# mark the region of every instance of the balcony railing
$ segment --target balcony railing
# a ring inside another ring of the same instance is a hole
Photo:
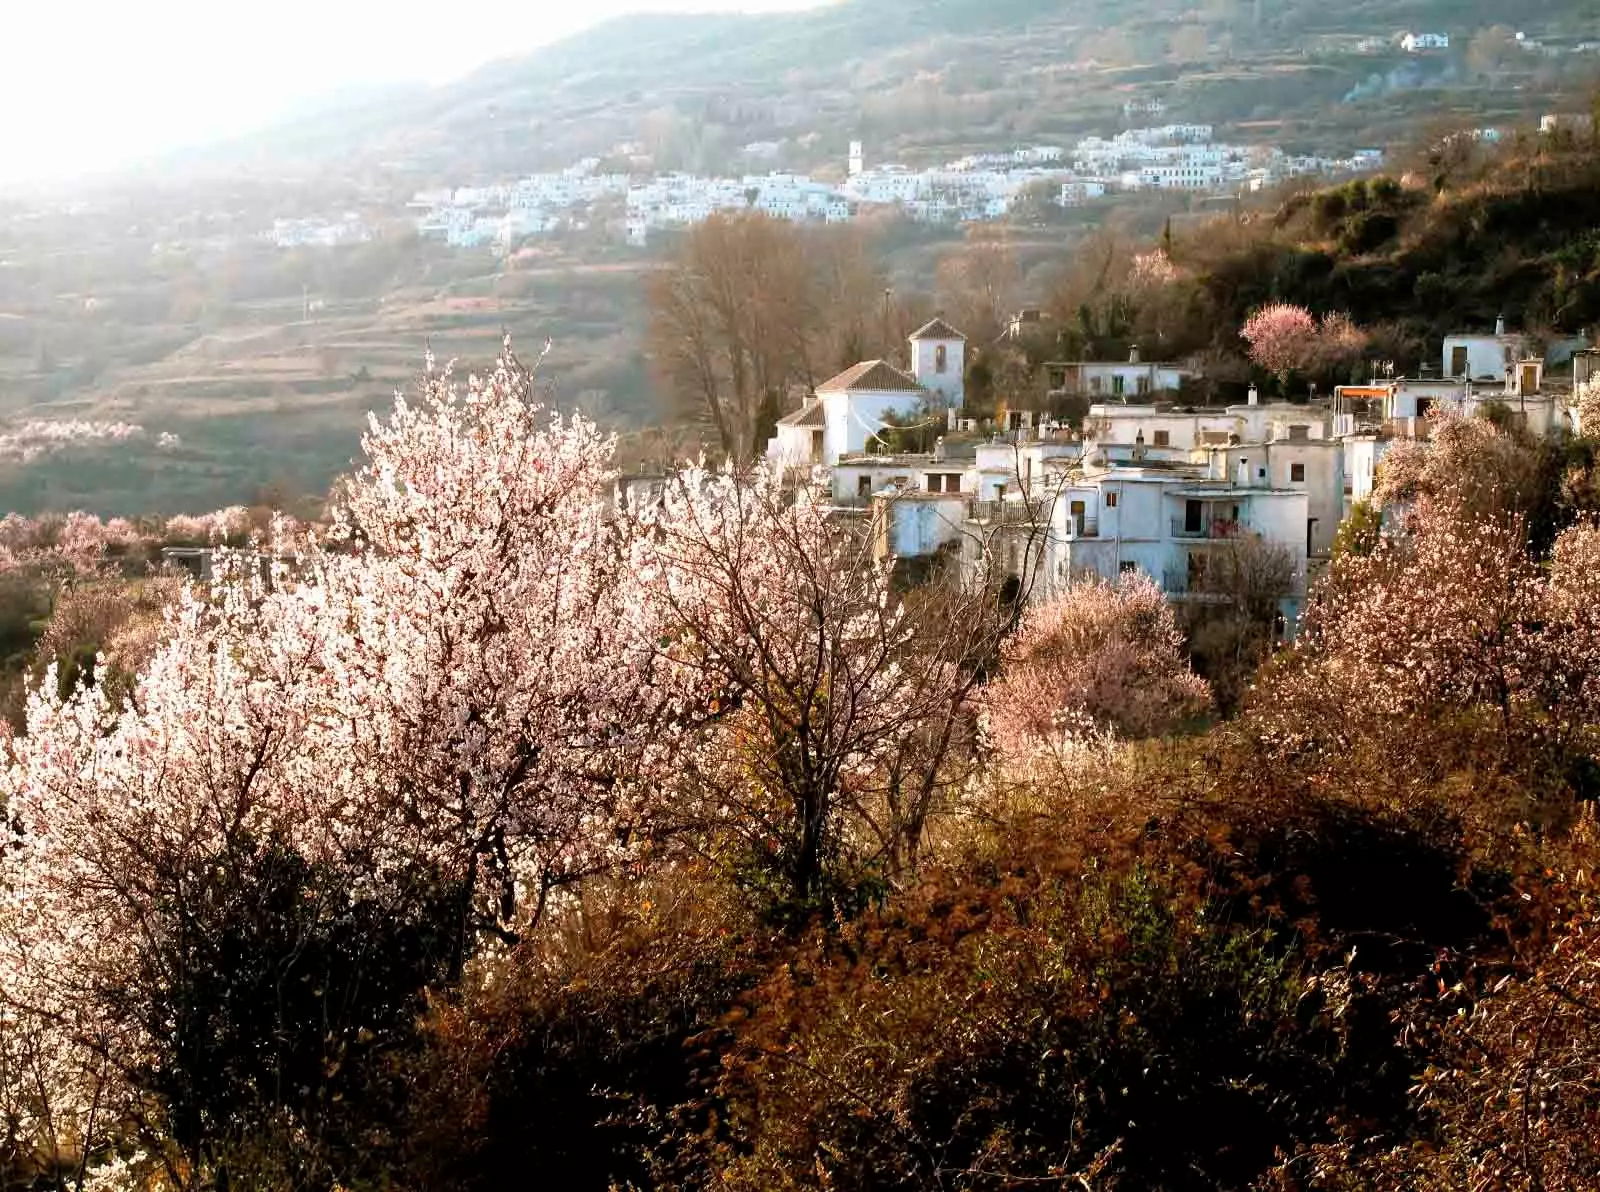
[[[1431,438],[1431,424],[1426,417],[1404,417],[1387,419],[1382,423],[1382,432],[1385,437],[1426,441]]]
[[[981,522],[1009,525],[1017,525],[1035,523],[1043,526],[1049,518],[1043,501],[1029,501],[981,500],[971,502],[970,517]]]
[[[1185,517],[1174,517],[1170,520],[1172,537],[1186,539],[1234,539],[1247,536],[1252,532],[1245,519],[1228,519],[1215,517],[1204,519],[1197,525],[1191,525]]]

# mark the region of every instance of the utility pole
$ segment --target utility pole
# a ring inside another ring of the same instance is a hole
[[[890,330],[890,310],[893,293],[892,288],[886,287],[883,293],[884,298],[883,311],[883,331],[884,359],[893,364],[893,343]]]

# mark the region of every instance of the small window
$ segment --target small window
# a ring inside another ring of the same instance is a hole
[[[1298,424],[1289,426],[1289,441],[1294,442],[1303,442],[1308,441],[1310,428],[1308,425]]]
[[[944,493],[960,493],[962,490],[962,478],[960,473],[944,474]]]
[[[994,491],[995,495],[994,499],[997,501],[1003,501],[1005,497],[1007,485],[1003,484],[997,484]]]
[[[1292,482],[1304,482],[1305,478],[1305,465],[1302,463],[1292,463],[1290,466],[1290,478]]]
[[[1107,508],[1116,508],[1118,504],[1118,494],[1115,492],[1109,492],[1105,494],[1105,504]]]
[[[1139,395],[1145,395],[1149,393],[1150,389],[1150,379],[1148,375],[1141,375],[1136,378],[1136,390]]]
[[[945,373],[948,367],[947,346],[942,344],[936,346],[935,351],[935,371],[941,374]]]
[[[1126,560],[1119,562],[1119,573],[1126,575],[1137,571],[1137,563],[1133,561]]]
[[[1267,476],[1267,470],[1264,466],[1257,469],[1257,475],[1258,479],[1265,479]]]
[[[857,489],[857,493],[858,497],[867,497],[871,495],[873,486],[871,476],[863,476],[858,478]]]
[[[941,493],[943,490],[943,474],[938,474],[927,474],[926,479],[926,491],[930,493]]]
[[[1115,374],[1112,379],[1112,392],[1114,396],[1123,396],[1126,392],[1126,378],[1120,374]]]
[[[1166,430],[1155,430],[1153,433],[1153,445],[1157,447],[1165,447],[1170,446],[1170,432]]]
[[[1094,376],[1090,378],[1090,392],[1094,395],[1100,395],[1103,391],[1103,379],[1099,376]]]

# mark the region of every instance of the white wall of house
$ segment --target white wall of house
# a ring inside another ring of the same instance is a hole
[[[875,516],[884,518],[889,553],[898,558],[912,558],[934,554],[941,548],[955,542],[961,537],[967,514],[967,501],[961,496],[939,496],[921,493],[903,493],[874,499]]]
[[[1300,441],[1280,440],[1212,450],[1209,474],[1216,479],[1230,480],[1238,477],[1240,461],[1248,461],[1249,481],[1252,486],[1305,492],[1308,518],[1315,523],[1301,527],[1303,554],[1308,532],[1311,552],[1319,556],[1330,551],[1337,528],[1344,515],[1345,443],[1326,439]]]
[[[1177,391],[1183,379],[1194,374],[1174,364],[1125,362],[1083,362],[1067,364],[1065,368],[1065,382],[1061,389],[1066,392],[1094,397],[1126,397],[1131,399],[1157,393]]]
[[[957,339],[939,339],[924,338],[910,340],[912,372],[918,383],[941,397],[948,405],[958,409],[964,406],[964,341]]]
[[[830,482],[832,498],[839,504],[866,506],[872,496],[895,484],[908,490],[915,487],[920,462],[907,460],[900,457],[887,456],[847,460],[838,463],[831,469]]]
[[[1152,405],[1093,404],[1085,420],[1085,435],[1097,446],[1116,444],[1133,445],[1142,430],[1146,449],[1170,447],[1186,451],[1205,441],[1208,432],[1219,441],[1225,443],[1228,435],[1237,431],[1237,421],[1231,411],[1202,414],[1182,414],[1158,410]]]
[[[825,449],[825,428],[780,425],[776,429],[776,435],[768,442],[767,459],[776,466],[786,468],[815,465],[822,463],[823,452],[818,449],[818,439],[820,435]]]
[[[1525,354],[1527,342],[1521,335],[1491,334],[1487,335],[1454,335],[1445,338],[1442,354],[1442,375],[1448,378],[1464,377],[1475,380],[1500,380],[1506,375],[1508,368]]]
[[[871,437],[886,425],[886,418],[892,415],[902,419],[918,416],[926,412],[926,394],[914,391],[852,390],[819,394],[827,413],[823,463],[832,466],[841,456],[862,453]]]

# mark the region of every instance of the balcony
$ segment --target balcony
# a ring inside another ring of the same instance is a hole
[[[1408,439],[1427,441],[1431,438],[1431,422],[1425,417],[1404,417],[1386,419],[1382,424],[1382,433],[1384,437],[1392,439]]]
[[[1253,531],[1246,520],[1217,517],[1205,517],[1196,525],[1184,517],[1171,517],[1171,537],[1186,540],[1231,540],[1249,536]]]
[[[973,520],[999,525],[1023,525],[1036,524],[1042,528],[1048,523],[1048,514],[1045,501],[980,500],[971,502],[969,517]]]

